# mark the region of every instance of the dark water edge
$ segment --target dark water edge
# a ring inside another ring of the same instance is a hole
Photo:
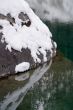
[[[53,38],[56,42],[58,47],[56,48],[63,53],[65,57],[66,57],[73,61],[73,23],[67,23],[53,22],[49,22],[47,21],[45,22],[46,24],[49,28],[52,33],[53,37]]]

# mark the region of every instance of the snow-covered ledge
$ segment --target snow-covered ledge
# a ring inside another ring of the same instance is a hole
[[[48,61],[53,57],[56,51],[56,43],[51,40],[52,35],[48,28],[34,13],[27,3],[23,0],[0,0],[0,76],[4,76],[9,74],[13,74],[19,72],[23,72],[27,70],[35,67],[38,65]]]

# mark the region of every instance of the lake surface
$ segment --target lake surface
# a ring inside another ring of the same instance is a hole
[[[51,31],[53,35],[53,39],[57,42],[58,50],[60,50],[63,54],[64,52],[64,57],[66,57],[71,60],[73,61],[73,23],[64,23],[66,24],[57,22],[55,23],[56,22],[52,23],[46,21],[46,25],[49,26],[50,30]]]
[[[49,24],[51,32],[53,33],[54,38],[58,45],[58,49],[56,57],[48,63],[43,65],[38,68],[37,68],[34,70],[29,71],[23,74],[19,74],[14,76],[11,76],[5,79],[1,79],[0,82],[0,110],[72,110],[73,108],[73,56],[72,58],[73,54],[70,52],[73,52],[73,47],[72,49],[73,44],[72,43],[73,39],[72,34],[72,29],[73,31],[72,24],[69,28],[69,24],[63,25],[65,24]],[[65,28],[67,28],[66,30],[62,30]],[[71,31],[70,32],[70,33],[67,32]],[[67,39],[66,37],[67,34]],[[48,26],[48,23],[47,24]],[[66,44],[68,45],[65,45]]]
[[[20,105],[17,109],[18,110],[72,110],[73,108],[73,62],[70,61],[61,56],[57,56],[54,60],[52,64],[50,69],[48,69],[44,75],[40,80],[40,81],[36,83],[34,87],[32,88],[31,89],[27,94]]]

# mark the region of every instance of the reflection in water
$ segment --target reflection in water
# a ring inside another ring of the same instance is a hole
[[[32,71],[28,72],[24,74],[20,74],[15,76],[16,77],[10,77],[6,80],[1,80],[0,83],[0,110],[72,110],[73,106],[73,62],[63,57],[64,56],[60,53],[58,53],[58,54],[54,60],[53,61],[52,66],[50,61],[49,66],[48,64],[44,64],[43,66],[36,69]],[[49,68],[50,66],[50,70]]]
[[[27,93],[26,97],[25,98],[17,109],[18,110],[72,110],[73,108],[73,62],[70,61],[62,57],[58,56],[57,57],[53,63],[51,67],[38,83],[36,83],[35,87],[31,89],[31,91]]]
[[[21,88],[20,88],[9,94],[5,96],[4,95],[4,99],[0,104],[0,110],[16,110],[16,109],[18,106],[22,101],[28,90],[43,76],[44,73],[45,75],[45,73],[49,68],[51,65],[52,61],[50,61],[49,65],[45,64],[42,66],[44,67],[40,67],[38,68],[34,71],[33,72],[31,76],[29,72],[27,72],[27,73],[23,75],[23,74],[19,76],[15,76],[15,80],[18,81],[23,81],[27,79],[27,81],[25,85]]]

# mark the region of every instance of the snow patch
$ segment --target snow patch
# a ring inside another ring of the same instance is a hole
[[[16,50],[20,52],[22,52],[22,49],[26,49],[28,48],[31,52],[31,54],[32,58],[33,56],[34,62],[38,62],[41,63],[41,61],[39,57],[38,56],[38,55],[43,54],[43,61],[45,62],[47,61],[46,52],[47,51],[49,51],[53,53],[52,50],[53,45],[52,44],[51,39],[52,35],[47,26],[37,17],[29,6],[28,3],[23,0],[14,0],[16,1],[10,0],[0,0],[0,13],[6,16],[9,12],[10,14],[14,19],[15,17],[15,24],[14,22],[12,26],[9,21],[6,19],[0,19],[0,25],[4,26],[3,27],[2,31],[1,29],[0,32],[2,32],[3,33],[1,41],[2,41],[2,43],[6,42],[7,46],[6,44],[6,49],[8,49],[11,53],[12,49]],[[21,12],[24,12],[22,13],[27,14],[31,22],[31,25],[29,27],[25,25],[21,26],[21,22],[22,22],[20,18],[18,17]],[[18,69],[16,72],[19,71]],[[23,69],[22,70],[23,72]]]
[[[23,62],[21,63],[17,65],[16,65],[15,70],[16,74],[18,72],[23,72],[29,69],[30,68],[30,64],[27,62]]]

